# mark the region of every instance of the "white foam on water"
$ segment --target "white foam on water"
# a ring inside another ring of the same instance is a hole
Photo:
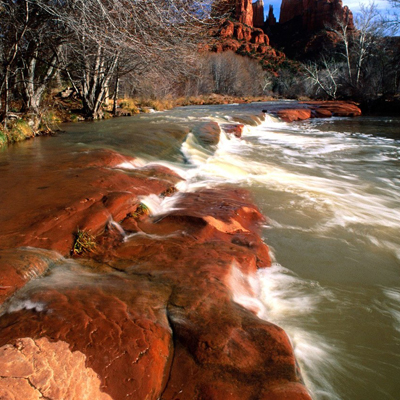
[[[301,322],[311,318],[317,310],[322,300],[329,299],[333,300],[333,294],[328,290],[321,287],[318,283],[301,279],[290,271],[275,262],[270,268],[263,269],[258,271],[258,276],[260,288],[260,299],[265,307],[265,312],[260,317],[281,326],[291,339],[295,355],[300,365],[306,385],[311,391],[315,398],[335,400],[339,398],[334,389],[331,379],[332,370],[344,375],[344,369],[340,362],[341,356],[341,350],[339,346],[328,342],[325,338],[309,329],[303,328]]]
[[[270,125],[262,125],[252,130],[252,135],[258,137],[260,145],[258,150],[259,154],[269,154],[271,145],[277,144],[285,154],[293,155],[293,147],[297,149],[295,155],[301,154],[302,158],[294,157],[288,159],[287,168],[283,162],[280,166],[268,163],[268,156],[262,165],[246,159],[246,170],[250,181],[267,186],[275,190],[290,192],[300,196],[323,203],[324,207],[328,205],[333,215],[327,227],[340,226],[346,226],[352,224],[382,225],[383,220],[386,226],[400,228],[399,184],[392,179],[384,178],[380,186],[374,182],[362,180],[359,175],[354,174],[352,169],[347,170],[335,160],[335,155],[329,154],[329,160],[324,159],[328,153],[338,153],[342,156],[348,150],[354,152],[358,151],[359,141],[353,138],[349,138],[342,134],[322,132],[309,134],[302,133],[283,125],[284,131],[270,131]],[[286,168],[293,169],[293,165],[307,169],[307,173],[302,173],[301,169],[294,172]],[[388,157],[376,154],[376,158],[380,161]],[[319,162],[317,156],[321,158]]]
[[[134,160],[130,161],[126,161],[119,164],[114,168],[118,168],[116,169],[134,170],[143,167],[147,164],[146,163],[143,159],[139,158],[135,158]]]
[[[400,244],[392,241],[381,239],[383,238],[378,238],[375,236],[370,235],[366,235],[366,238],[375,246],[380,249],[384,249],[388,252],[392,254],[396,259],[400,261]]]
[[[17,312],[24,309],[31,310],[32,310],[36,312],[41,312],[45,310],[45,303],[41,302],[34,302],[30,300],[19,300],[21,301],[16,301],[11,303],[5,311],[5,312],[10,313]]]
[[[172,211],[177,209],[175,206],[181,195],[181,194],[177,193],[173,195],[165,197],[160,197],[154,194],[151,194],[147,196],[143,196],[139,198],[142,204],[143,204],[149,209],[151,217],[154,217],[167,214]]]
[[[229,280],[229,285],[231,289],[234,302],[241,305],[255,314],[260,317],[265,314],[265,307],[258,297],[260,293],[259,278],[255,275],[244,274],[239,267],[236,262],[232,262]]]
[[[325,133],[318,138],[316,134],[302,135],[287,124],[268,118],[258,127],[247,127],[242,140],[221,132],[220,140],[214,152],[203,147],[190,132],[182,147],[182,151],[192,167],[185,170],[183,175],[186,180],[179,188],[185,192],[203,187],[211,187],[226,183],[264,186],[276,191],[293,193],[313,204],[313,208],[320,212],[322,218],[327,221],[321,226],[321,230],[329,230],[337,226],[346,227],[357,224],[382,226],[383,220],[386,227],[400,228],[400,204],[393,206],[393,199],[399,198],[396,192],[397,185],[390,180],[391,186],[386,185],[381,191],[371,192],[371,182],[360,181],[357,175],[342,170],[335,164],[322,166],[315,162],[315,154],[319,152],[322,158],[328,153],[339,153],[358,146],[354,139]],[[247,141],[246,137],[259,137],[262,143],[279,142],[279,146],[292,146],[296,141],[299,148],[309,147],[313,162],[309,164],[297,159],[289,164],[290,169],[295,164],[306,169],[306,173],[288,170],[284,164],[280,165],[268,161],[268,145]],[[272,132],[271,127],[275,129],[285,129],[285,132]],[[336,143],[340,139],[344,144]],[[322,172],[317,175],[313,171]]]
[[[124,241],[127,242],[132,239],[139,237],[143,237],[154,240],[160,240],[160,241],[168,239],[173,237],[177,237],[183,235],[185,235],[185,232],[179,231],[175,232],[177,233],[172,233],[167,235],[163,235],[151,234],[144,232],[137,232],[127,235]]]
[[[127,235],[125,231],[120,224],[115,221],[111,218],[108,223],[109,225],[109,227],[113,228],[119,232],[123,238],[125,241],[125,239]]]
[[[383,291],[384,295],[386,296],[389,301],[389,304],[388,311],[393,321],[393,325],[396,330],[400,333],[400,288],[384,288]],[[400,342],[400,337],[398,341]]]
[[[315,399],[323,399],[336,400],[341,398],[335,393],[331,377],[334,372],[344,376],[346,372],[341,362],[343,350],[337,344],[329,342],[320,335],[309,329],[303,328],[300,322],[312,317],[322,300],[327,299],[335,300],[333,294],[315,282],[303,280],[288,270],[276,263],[272,267],[260,270],[254,275],[245,275],[236,264],[232,262],[229,283],[232,293],[233,300],[258,316],[283,328],[291,340],[295,355],[301,367],[305,382]]]

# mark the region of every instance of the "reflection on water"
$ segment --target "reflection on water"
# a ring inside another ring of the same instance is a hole
[[[273,250],[276,261],[272,268],[259,271],[256,283],[232,270],[232,284],[237,302],[253,309],[265,318],[282,326],[290,336],[306,381],[316,399],[397,399],[400,392],[400,338],[400,177],[398,172],[400,164],[399,120],[374,118],[314,120],[290,124],[283,123],[269,116],[258,127],[247,127],[241,140],[222,133],[219,145],[205,149],[191,132],[196,124],[210,118],[221,123],[232,121],[233,116],[259,113],[263,105],[255,104],[238,106],[186,107],[168,112],[87,124],[66,125],[68,134],[16,146],[0,156],[0,171],[32,165],[34,180],[36,160],[45,158],[56,166],[64,154],[82,148],[112,148],[121,153],[138,157],[135,162],[141,166],[160,160],[184,178],[178,185],[179,191],[189,191],[229,184],[246,188],[253,194],[255,201],[269,221],[262,231],[264,240]],[[162,200],[149,196],[141,200],[155,216],[174,208],[174,197]],[[133,165],[120,165],[126,170]]]

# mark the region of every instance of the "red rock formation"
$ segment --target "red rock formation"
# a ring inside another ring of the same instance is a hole
[[[253,26],[257,28],[261,28],[261,30],[264,26],[264,5],[263,0],[257,0],[256,2],[252,4],[253,10]]]
[[[302,15],[304,11],[303,0],[282,0],[280,11],[279,23],[281,24],[285,23],[294,18]]]
[[[245,24],[251,27],[253,26],[253,13],[252,0],[236,0],[235,13],[235,19],[241,23]]]
[[[269,39],[267,35],[266,36],[262,29],[256,28],[252,30],[251,42],[257,44],[265,44],[267,47],[269,44]]]
[[[275,51],[270,45],[270,41],[269,36],[265,34],[264,29],[266,25],[264,22],[264,7],[263,0],[259,0],[251,5],[251,0],[236,0],[235,12],[231,14],[231,19],[222,20],[220,26],[209,31],[212,38],[206,46],[203,46],[203,50],[208,51],[221,52],[231,50],[243,56],[252,58],[260,62],[263,67],[271,72],[276,74],[281,63],[286,59],[285,54]],[[270,19],[274,18],[270,9]],[[235,19],[238,21],[231,21]]]
[[[354,29],[353,17],[352,13],[347,6],[343,7],[342,0],[283,0],[281,5],[280,18],[280,24],[286,23],[300,16],[302,23],[302,29],[307,32],[316,32],[328,26],[336,28],[339,23],[347,23],[350,29]]]
[[[268,16],[266,22],[266,26],[271,27],[275,26],[277,22],[275,16],[274,17],[273,6],[271,5],[269,5],[269,11]]]
[[[248,56],[259,61],[266,65],[271,65],[270,62],[273,61],[273,65],[278,66],[285,59],[285,55],[281,52],[277,52],[271,47],[269,38],[262,29],[250,27],[239,22],[233,22],[229,20],[223,20],[219,28],[211,32],[213,38],[205,49],[215,51],[213,52],[233,51],[239,54]]]
[[[234,23],[228,20],[225,20],[220,27],[218,34],[219,37],[224,38],[232,38],[234,35],[234,31],[235,27]]]

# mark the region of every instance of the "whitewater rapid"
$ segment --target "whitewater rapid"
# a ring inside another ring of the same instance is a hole
[[[274,258],[273,266],[259,271],[257,276],[245,278],[252,280],[253,294],[245,293],[238,277],[233,277],[232,286],[234,300],[254,311],[260,316],[283,327],[290,337],[306,383],[315,399],[396,399],[390,383],[400,371],[399,357],[395,351],[399,343],[398,335],[400,323],[400,292],[398,274],[400,254],[400,180],[397,172],[400,164],[400,143],[396,140],[355,131],[347,132],[339,131],[334,124],[348,121],[343,119],[297,124],[286,124],[267,114],[265,120],[257,127],[246,126],[240,139],[222,131],[218,146],[205,148],[190,132],[180,148],[186,163],[163,162],[185,179],[176,187],[182,192],[228,185],[243,187],[251,191],[256,203],[269,220],[263,229],[263,238],[270,247]],[[155,215],[169,212],[176,202],[179,194],[155,204],[152,199],[142,199]],[[382,336],[388,337],[384,344],[380,342]]]

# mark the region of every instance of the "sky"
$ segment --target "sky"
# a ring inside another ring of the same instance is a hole
[[[278,22],[279,16],[280,7],[282,0],[264,0],[264,7],[265,13],[267,16],[269,8],[269,4],[273,5],[274,10],[274,14]],[[369,4],[369,1],[349,0],[342,0],[344,7],[346,4],[355,15],[360,9],[360,3]],[[394,12],[388,1],[384,0],[375,0],[374,2],[378,7],[379,10],[384,13],[388,11]]]

